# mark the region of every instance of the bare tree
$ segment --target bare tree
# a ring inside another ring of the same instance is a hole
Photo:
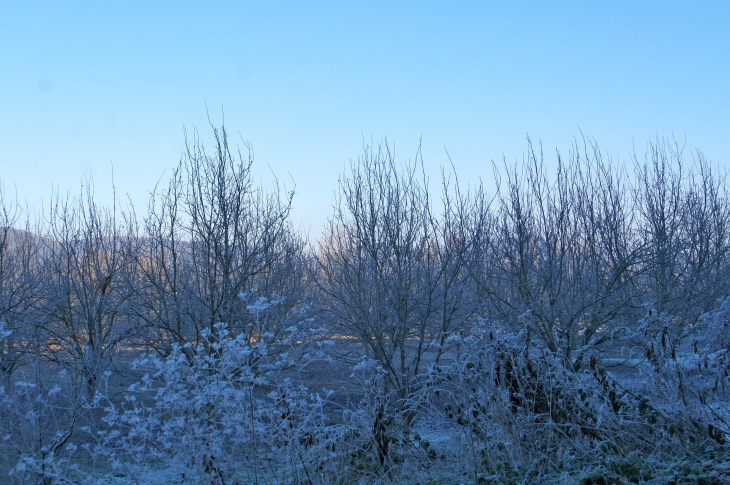
[[[270,190],[254,186],[251,170],[254,156],[249,145],[247,156],[232,151],[225,128],[211,125],[215,142],[213,155],[208,154],[196,132],[191,140],[186,140],[186,150],[166,189],[154,191],[145,222],[145,245],[138,258],[142,279],[138,293],[141,306],[140,316],[145,319],[156,336],[153,340],[155,347],[164,352],[171,343],[205,345],[211,343],[202,336],[205,329],[215,338],[217,323],[226,323],[233,336],[244,334],[252,344],[262,336],[246,306],[251,298],[293,297],[292,306],[296,303],[305,277],[302,259],[304,243],[292,232],[288,218],[294,191],[282,197],[276,182]]]
[[[94,199],[93,188],[90,183],[84,183],[79,197],[62,199],[57,194],[50,209],[42,262],[43,300],[41,309],[44,314],[42,323],[48,339],[45,353],[52,360],[79,373],[86,382],[89,393],[93,393],[102,374],[111,369],[114,356],[136,328],[136,322],[132,309],[132,292],[129,283],[135,270],[133,256],[137,250],[137,239],[133,220],[125,220],[124,215],[115,208],[106,210],[98,206]]]
[[[0,184],[0,321],[6,334],[0,345],[0,373],[4,377],[7,388],[11,374],[23,364],[28,347],[33,338],[32,323],[38,301],[38,288],[39,282],[38,273],[40,266],[37,259],[39,255],[40,239],[31,232],[27,216],[16,200],[7,200],[4,188]],[[17,227],[24,215],[26,219],[24,228]]]
[[[610,160],[606,161],[594,141],[584,145],[582,155],[577,144],[570,155],[571,165],[570,175],[574,184],[574,211],[579,236],[577,256],[583,273],[579,287],[583,295],[582,304],[577,310],[582,314],[570,337],[571,347],[577,350],[571,357],[573,368],[579,368],[587,351],[594,352],[602,344],[625,334],[625,330],[634,326],[641,311],[641,299],[644,291],[640,285],[646,246],[636,237],[637,229],[636,201],[632,196],[630,181],[623,167],[613,165]]]
[[[434,337],[438,336],[435,345],[437,351],[433,362],[438,363],[451,347],[447,343],[450,337],[463,333],[472,318],[478,313],[482,306],[474,280],[470,277],[468,267],[474,242],[473,225],[474,214],[472,208],[486,202],[485,195],[481,186],[476,187],[474,191],[462,192],[455,170],[449,174],[442,169],[442,190],[441,203],[443,210],[441,217],[435,219],[435,230],[433,242],[438,261],[439,275],[437,290],[437,300],[440,307],[437,311],[439,325],[434,331]]]
[[[326,320],[341,337],[355,339],[371,359],[375,359],[385,372],[384,394],[394,393],[398,410],[405,410],[406,430],[414,416],[413,409],[408,409],[407,401],[418,387],[418,380],[428,364],[436,363],[442,355],[446,338],[466,317],[469,311],[464,311],[465,291],[462,285],[464,254],[467,243],[463,227],[456,223],[464,207],[446,200],[447,217],[439,221],[433,214],[426,178],[419,177],[420,159],[398,166],[387,142],[374,147],[365,147],[364,156],[350,166],[350,174],[341,178],[339,193],[326,235],[319,249],[319,286],[323,294],[323,308]],[[444,182],[445,194],[448,195],[448,183]]]
[[[469,266],[487,305],[487,316],[508,325],[526,321],[528,335],[550,352],[561,354],[578,369],[586,352],[606,341],[632,317],[631,311],[640,306],[635,282],[643,253],[634,236],[633,211],[623,173],[604,161],[595,145],[581,153],[575,148],[566,164],[558,153],[555,178],[548,177],[542,152],[536,153],[528,139],[528,159],[520,166],[506,167],[506,188],[498,190],[496,211],[482,200],[475,208],[473,258]],[[496,178],[502,179],[495,166]]]
[[[648,248],[644,283],[648,290],[647,303],[659,314],[664,313],[687,324],[695,323],[699,316],[716,306],[718,298],[726,296],[730,288],[727,277],[730,242],[728,236],[730,217],[725,176],[714,172],[702,153],[698,151],[695,165],[687,168],[683,161],[683,150],[676,143],[670,144],[665,140],[649,144],[645,161],[640,163],[634,158],[637,177],[635,197],[640,203],[638,209],[640,219],[641,237]]]

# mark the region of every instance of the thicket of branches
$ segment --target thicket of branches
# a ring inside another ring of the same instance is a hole
[[[195,132],[167,183],[154,188],[146,213],[139,215],[130,207],[102,207],[95,201],[93,183],[83,182],[78,195],[55,196],[38,218],[0,187],[0,474],[12,483],[92,483],[102,479],[128,483],[432,483],[631,483],[729,479],[730,395],[730,205],[726,175],[697,152],[688,155],[676,144],[658,140],[627,164],[612,163],[593,143],[575,144],[567,155],[546,156],[529,141],[525,160],[492,165],[497,191],[491,195],[480,185],[462,186],[456,174],[445,170],[437,184],[426,177],[419,151],[412,161],[400,161],[386,142],[369,146],[341,177],[331,217],[319,242],[311,246],[289,221],[294,193],[253,183],[251,150],[233,149],[224,127],[213,127],[212,149]]]

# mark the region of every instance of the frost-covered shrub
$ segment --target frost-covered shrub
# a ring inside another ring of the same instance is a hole
[[[137,477],[146,469],[164,469],[187,483],[219,483],[236,470],[238,464],[254,469],[256,457],[256,437],[261,431],[257,426],[254,392],[265,385],[265,379],[251,371],[268,352],[265,344],[253,348],[243,338],[227,339],[227,330],[223,324],[217,327],[218,341],[210,345],[214,352],[201,348],[174,346],[171,355],[163,360],[155,356],[150,356],[135,362],[135,368],[149,370],[139,382],[130,386],[121,403],[106,401],[106,415],[104,419],[109,426],[108,430],[100,431],[101,445],[97,450],[109,455],[117,470]]]
[[[468,470],[474,482],[512,483],[545,483],[551,481],[575,481],[599,476],[609,480],[625,480],[624,472],[639,481],[651,478],[676,461],[684,460],[694,445],[717,445],[702,419],[708,414],[668,412],[678,405],[660,391],[650,394],[642,393],[645,389],[633,375],[636,371],[623,369],[623,373],[608,371],[595,356],[585,370],[577,371],[558,355],[533,347],[527,334],[504,334],[482,323],[462,343],[462,355],[452,365],[433,368],[427,386],[428,398],[423,401],[430,412],[430,418],[451,436],[434,453],[449,453],[462,470]],[[422,446],[434,447],[429,441]]]
[[[9,387],[0,387],[0,483],[34,484],[71,483],[83,475],[72,461],[76,448],[71,441],[82,411],[80,396],[81,383],[76,381],[64,371],[58,372],[52,371],[30,358],[28,364],[16,377]]]
[[[265,475],[278,474],[288,467],[293,474],[301,461],[301,453],[292,451],[295,443],[310,447],[322,424],[321,400],[294,383],[298,372],[319,355],[323,344],[320,331],[306,315],[306,308],[290,312],[292,319],[286,328],[275,335],[264,331],[252,342],[249,335],[232,335],[225,323],[216,324],[213,331],[204,330],[202,336],[207,344],[196,347],[175,345],[167,358],[151,355],[135,361],[134,368],[145,376],[128,388],[121,403],[108,396],[99,396],[95,405],[105,409],[106,428],[88,430],[97,435],[98,445],[90,451],[108,456],[117,472],[140,479],[151,470],[162,471],[186,483],[250,483]],[[265,329],[269,309],[284,300],[259,299],[248,306],[260,328]],[[289,456],[280,451],[286,448],[290,450]]]
[[[141,382],[130,387],[124,402],[118,405],[108,404],[106,420],[113,428],[105,438],[117,460],[131,458],[132,462],[146,467],[169,463],[176,467],[181,477],[189,476],[192,481],[204,481],[202,477],[216,474],[221,465],[226,435],[232,435],[234,442],[246,442],[242,438],[241,422],[231,423],[231,416],[239,417],[246,411],[247,393],[251,377],[244,366],[242,375],[229,375],[225,364],[218,366],[210,355],[194,354],[192,364],[179,346],[175,347],[171,355],[164,361],[153,358],[148,361],[138,361],[137,366],[151,364],[153,373],[144,377]],[[218,432],[218,428],[225,428],[225,435]],[[240,380],[240,388],[234,385]]]
[[[634,385],[637,391],[649,398],[663,415],[675,422],[674,427],[691,427],[702,437],[710,438],[722,445],[730,436],[730,359],[730,298],[720,300],[718,308],[701,316],[696,324],[684,326],[667,314],[651,315],[643,320],[634,338],[634,348],[640,348],[644,356],[643,366],[638,364],[639,376]]]
[[[387,378],[386,372],[377,361],[363,357],[352,369],[349,382],[353,391],[352,399],[344,403],[330,401],[334,394],[331,390],[323,396],[301,402],[298,412],[317,419],[320,426],[307,428],[298,427],[300,440],[305,436],[308,444],[297,451],[301,456],[299,478],[304,480],[294,483],[326,484],[355,483],[367,484],[376,483],[422,483],[439,473],[429,473],[435,468],[450,468],[450,463],[434,461],[410,431],[412,422],[407,425],[402,410],[416,404],[415,402],[395,403],[390,400],[394,397],[384,389],[383,381]],[[315,402],[321,405],[316,408],[312,407]]]

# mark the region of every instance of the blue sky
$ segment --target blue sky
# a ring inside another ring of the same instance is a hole
[[[318,236],[329,213],[338,178],[347,163],[361,154],[363,138],[395,142],[397,158],[412,158],[421,139],[426,169],[437,179],[439,166],[448,163],[446,148],[463,182],[491,181],[491,160],[521,160],[527,134],[543,143],[551,157],[556,147],[565,153],[582,130],[615,159],[628,161],[634,146],[641,155],[651,137],[673,136],[690,149],[701,148],[714,164],[730,165],[730,2],[146,2],[16,2],[0,1],[0,182],[35,208],[48,199],[52,188],[76,191],[82,176],[92,174],[100,202],[108,204],[112,164],[117,191],[128,195],[142,214],[150,189],[178,162],[184,145],[183,126],[207,136],[206,102],[213,122],[220,123],[222,108],[229,131],[254,145],[256,176],[268,182],[274,173],[287,188],[297,184],[293,220]]]

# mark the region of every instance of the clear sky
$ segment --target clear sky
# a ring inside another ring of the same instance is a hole
[[[293,218],[318,236],[329,213],[338,178],[347,163],[361,154],[363,137],[394,141],[398,159],[412,158],[421,138],[426,167],[435,178],[448,152],[463,182],[491,179],[491,160],[521,160],[528,134],[553,154],[556,147],[565,153],[581,130],[615,158],[626,161],[634,148],[642,154],[650,137],[673,136],[691,149],[701,148],[712,162],[730,167],[730,2],[522,2],[152,2],[16,2],[0,0],[0,181],[36,208],[55,188],[76,191],[81,177],[92,173],[100,202],[108,202],[112,163],[117,192],[128,193],[138,212],[144,212],[149,190],[179,161],[184,142],[183,127],[199,129],[208,138],[206,102],[214,122],[220,123],[222,107],[229,132],[253,144],[257,177],[270,181],[272,172],[289,187],[296,183]]]

